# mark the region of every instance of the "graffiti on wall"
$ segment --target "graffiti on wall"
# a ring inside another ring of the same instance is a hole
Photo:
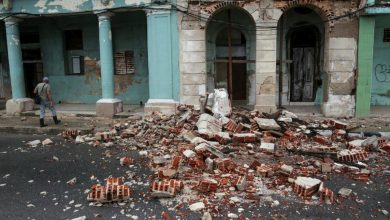
[[[385,64],[377,64],[375,67],[374,75],[377,81],[379,82],[386,83],[390,82],[390,63],[389,65]]]

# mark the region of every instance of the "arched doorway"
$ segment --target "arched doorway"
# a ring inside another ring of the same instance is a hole
[[[207,80],[208,90],[212,90],[215,88],[224,88],[228,90],[229,96],[234,104],[254,104],[255,100],[255,43],[256,31],[254,22],[251,16],[244,10],[240,8],[232,6],[228,6],[216,12],[209,20],[206,31],[207,47]]]
[[[279,105],[294,105],[298,104],[307,105],[321,105],[323,98],[323,90],[322,85],[323,75],[324,27],[324,23],[320,16],[312,9],[304,7],[295,7],[285,12],[280,19],[278,25],[278,52],[277,56],[279,66],[278,77],[278,87]]]

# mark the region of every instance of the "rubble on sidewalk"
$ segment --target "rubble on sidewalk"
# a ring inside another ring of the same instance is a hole
[[[390,140],[382,136],[372,137],[349,135],[348,124],[341,120],[305,121],[300,119],[293,113],[283,110],[271,114],[232,108],[225,96],[225,91],[215,91],[206,104],[205,113],[188,105],[179,105],[177,109],[179,114],[168,116],[155,112],[140,119],[128,119],[115,125],[109,130],[81,136],[89,145],[106,149],[106,157],[112,157],[111,147],[116,146],[125,153],[128,149],[137,150],[141,161],[145,162],[153,172],[148,181],[149,192],[144,192],[145,198],[174,201],[194,211],[204,211],[213,216],[220,213],[220,209],[236,204],[250,204],[265,203],[272,207],[283,203],[270,198],[272,194],[294,198],[303,202],[309,201],[315,204],[322,202],[333,205],[345,192],[333,193],[335,189],[325,187],[333,175],[345,175],[353,181],[368,181],[372,174],[370,170],[375,169],[375,175],[384,172],[372,163],[373,159],[388,156],[390,145]],[[130,192],[122,180],[121,184],[110,187],[94,184],[87,200],[105,202],[129,198]],[[133,163],[132,158],[116,156],[122,166],[127,166]],[[73,141],[80,134],[68,131],[63,133],[63,137]],[[120,196],[117,191],[122,189]]]

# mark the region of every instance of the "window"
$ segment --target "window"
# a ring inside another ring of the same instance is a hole
[[[21,32],[20,35],[20,40],[21,44],[36,44],[40,43],[39,33],[37,32]]]
[[[65,54],[67,58],[67,74],[72,75],[77,75],[84,74],[84,61],[83,40],[83,33],[81,29],[77,29],[73,30],[65,30],[64,32],[64,36],[65,50],[66,48]]]
[[[66,30],[65,33],[65,44],[66,50],[82,50],[83,48],[83,37],[82,30]]]
[[[71,59],[71,74],[83,74],[84,72],[84,57],[82,56],[72,56]]]
[[[383,42],[390,42],[390,28],[386,28],[385,27],[384,32]]]
[[[120,75],[132,74],[135,73],[134,58],[134,52],[132,51],[125,51],[121,52],[116,52],[115,55],[115,74]]]

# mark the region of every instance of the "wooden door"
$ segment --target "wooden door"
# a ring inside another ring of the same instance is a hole
[[[232,66],[232,99],[235,100],[246,100],[246,84],[247,74],[246,68],[247,64],[245,63],[233,63]]]
[[[315,62],[315,47],[302,47],[300,48],[293,48],[292,53],[293,59],[293,63],[291,75],[291,100],[289,101],[296,102],[310,102],[314,101],[315,94],[314,93],[314,84]]]

